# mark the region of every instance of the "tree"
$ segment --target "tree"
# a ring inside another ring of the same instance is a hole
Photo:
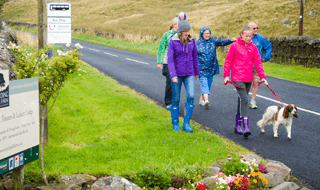
[[[80,58],[82,54],[78,52],[82,47],[80,44],[76,44],[72,51],[67,44],[68,50],[67,52],[58,51],[59,56],[53,57],[50,60],[46,54],[50,46],[46,45],[43,49],[39,50],[39,54],[35,53],[30,53],[21,47],[17,46],[14,44],[10,43],[9,47],[15,56],[17,63],[13,67],[17,75],[17,78],[20,79],[38,77],[39,83],[39,95],[40,111],[41,141],[41,161],[42,175],[45,183],[48,184],[44,170],[43,153],[43,146],[44,142],[43,138],[44,134],[44,121],[48,114],[51,110],[55,102],[64,83],[69,75],[77,71],[78,67],[81,62]],[[44,111],[47,107],[49,100],[54,98],[53,102],[47,112]]]

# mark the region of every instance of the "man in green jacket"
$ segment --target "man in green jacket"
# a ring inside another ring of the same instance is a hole
[[[171,21],[173,22],[171,26],[169,31],[165,33],[161,40],[158,51],[157,60],[157,66],[160,70],[162,67],[162,73],[166,78],[165,97],[164,97],[166,108],[168,111],[170,109],[172,101],[172,97],[171,80],[167,62],[167,58],[168,46],[170,40],[173,35],[177,32],[178,28],[178,21],[179,21],[178,17],[176,17]]]

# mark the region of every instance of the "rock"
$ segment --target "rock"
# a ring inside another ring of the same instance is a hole
[[[97,179],[93,176],[91,176],[87,174],[77,174],[73,175],[60,175],[59,178],[60,183],[62,183],[66,185],[70,188],[76,188],[81,187],[83,183],[91,181],[95,181]]]
[[[283,24],[285,24],[289,22],[289,18],[286,18],[281,21],[279,21]]]
[[[227,160],[229,159],[222,159],[224,160],[219,160],[210,165],[209,169],[211,167],[215,167],[222,168],[222,164],[229,161]]]
[[[3,181],[3,186],[5,189],[9,189],[12,188],[13,181],[11,180],[13,179],[10,179],[6,180],[4,183]]]
[[[295,26],[296,24],[295,20],[294,22],[293,20],[290,24],[290,25]]]
[[[295,190],[299,189],[299,186],[296,184],[292,182],[285,182],[281,183],[281,184],[274,187],[269,190]]]
[[[284,182],[284,177],[281,172],[268,172],[267,174],[263,173],[262,172],[262,177],[266,178],[266,179],[268,182],[266,186],[267,187],[274,187]]]
[[[204,178],[205,177],[209,177],[217,175],[220,171],[220,168],[218,167],[214,167],[210,166],[208,170],[203,173]]]
[[[136,190],[141,189],[140,187],[135,184],[130,182],[126,179],[119,176],[113,175],[113,176],[101,178],[96,181],[91,187],[91,190]]]
[[[317,16],[317,13],[314,12],[310,10],[308,12],[309,17],[310,16]]]
[[[276,18],[272,18],[271,21],[278,19]]]
[[[290,178],[290,175],[291,169],[287,167],[287,166],[280,162],[272,160],[269,160],[265,165],[267,169],[268,172],[281,172],[284,177],[284,178],[287,182]]]
[[[68,185],[62,184],[50,184],[47,186],[40,186],[35,189],[38,190],[70,190],[72,189],[67,186]]]
[[[5,22],[1,22],[0,25],[0,70],[9,70],[9,80],[16,80],[16,74],[14,73],[13,66],[14,64],[15,66],[16,62],[15,58],[13,54],[7,47],[8,46],[10,41],[13,43],[16,43],[18,46],[17,36],[16,38],[15,32],[11,29],[7,28]]]
[[[258,156],[251,154],[246,154],[248,155],[243,155],[243,159],[245,159],[245,160],[250,162],[253,161],[257,164],[260,164],[261,160],[262,159]]]
[[[218,180],[212,177],[209,177],[205,178],[200,181],[199,182],[199,183],[204,184],[206,185],[207,189],[208,190],[214,190],[212,189],[216,188]]]

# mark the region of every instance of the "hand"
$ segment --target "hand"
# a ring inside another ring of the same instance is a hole
[[[162,64],[160,63],[158,63],[157,66],[159,69],[162,69]]]
[[[195,80],[198,80],[198,76],[195,76]]]
[[[262,61],[263,63],[267,61],[263,58]]]
[[[178,83],[178,79],[176,78],[172,78],[172,82],[174,83]]]
[[[232,38],[231,40],[232,42],[236,40],[236,38]]]
[[[229,77],[226,77],[224,81],[224,84],[226,85],[230,84],[227,82],[229,81]]]
[[[268,86],[268,83],[266,79],[262,79],[262,80],[266,86],[267,84]]]

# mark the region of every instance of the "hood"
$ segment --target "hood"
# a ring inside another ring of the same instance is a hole
[[[209,30],[211,35],[211,31],[207,26],[204,26],[201,30],[199,34],[199,40],[202,41],[208,41],[203,38],[203,33],[207,30]]]
[[[251,41],[247,44],[245,44],[245,43],[241,38],[240,36],[239,36],[236,41],[238,43],[245,46],[251,44],[252,42],[252,40],[249,40]]]

